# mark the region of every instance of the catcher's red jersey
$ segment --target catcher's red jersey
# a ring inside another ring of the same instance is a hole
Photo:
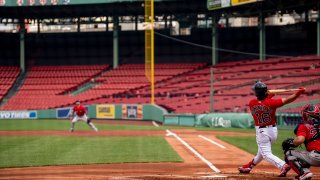
[[[269,95],[266,99],[262,100],[254,99],[249,102],[249,106],[251,111],[252,116],[253,116],[255,123],[256,126],[262,126],[275,125],[276,123],[276,115],[275,117],[276,110],[277,108],[282,106],[284,105],[282,99],[272,99],[273,95]]]
[[[297,131],[297,136],[303,136],[305,137],[305,141],[308,141],[313,138],[312,137],[316,136],[317,132],[315,127],[313,125],[307,124],[300,124]],[[316,150],[320,151],[320,139],[316,139],[318,140],[314,140],[306,144],[306,149],[309,151]]]
[[[73,109],[73,110],[76,114],[78,116],[83,116],[86,112],[86,108],[81,105],[77,106],[76,105]]]

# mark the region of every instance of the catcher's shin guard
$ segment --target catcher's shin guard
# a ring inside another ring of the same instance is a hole
[[[299,177],[307,173],[303,168],[307,168],[311,166],[310,165],[303,161],[298,159],[294,156],[292,156],[291,151],[292,150],[290,150],[286,152],[285,157],[286,162],[290,165],[290,166],[299,176]]]

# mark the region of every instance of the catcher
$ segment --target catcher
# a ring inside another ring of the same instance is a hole
[[[285,156],[285,160],[290,166],[290,167],[299,175],[295,178],[300,180],[309,179],[313,176],[312,172],[309,169],[310,166],[320,166],[320,135],[319,131],[320,115],[320,109],[318,105],[306,104],[301,112],[303,122],[302,124],[298,124],[294,131],[296,135],[295,139],[289,138],[283,141],[282,146]],[[302,144],[304,143],[307,151],[301,150],[295,150],[294,148]]]

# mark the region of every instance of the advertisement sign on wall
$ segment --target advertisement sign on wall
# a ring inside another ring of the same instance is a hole
[[[72,108],[70,107],[68,108],[58,108],[56,111],[56,115],[58,119],[64,119],[69,118],[72,112]]]
[[[0,111],[0,119],[37,119],[37,111]]]
[[[232,2],[232,6],[239,5],[243,4],[256,2],[258,0],[232,0],[231,4]]]
[[[221,8],[221,0],[208,0],[207,3],[207,8],[210,10],[218,9]]]
[[[64,108],[60,108],[56,109],[56,115],[57,119],[68,119],[72,114],[72,112],[73,108],[71,107],[68,107]],[[88,113],[88,106],[85,106],[85,107]],[[87,115],[88,117],[88,114]]]
[[[230,1],[232,0],[208,0],[207,3],[207,7],[209,10],[213,10],[222,8],[229,7],[231,6],[231,2]]]
[[[244,4],[257,2],[259,0],[207,0],[207,9],[210,10],[216,10],[222,8],[230,7],[232,6],[236,6]]]
[[[253,128],[254,126],[254,122],[252,117],[250,113],[215,113],[213,114],[201,114],[197,116],[197,125],[199,126],[212,127],[223,127],[230,128],[228,127],[239,128]]]
[[[142,119],[143,117],[143,106],[141,105],[123,105],[122,108],[122,118],[125,119]]]
[[[97,118],[106,119],[114,119],[115,117],[115,106],[113,105],[97,105],[96,108],[96,116]]]

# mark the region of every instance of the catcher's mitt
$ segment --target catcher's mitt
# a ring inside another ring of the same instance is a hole
[[[284,152],[288,151],[288,150],[296,147],[298,146],[295,146],[293,142],[295,140],[292,138],[288,138],[282,142],[282,148]]]

